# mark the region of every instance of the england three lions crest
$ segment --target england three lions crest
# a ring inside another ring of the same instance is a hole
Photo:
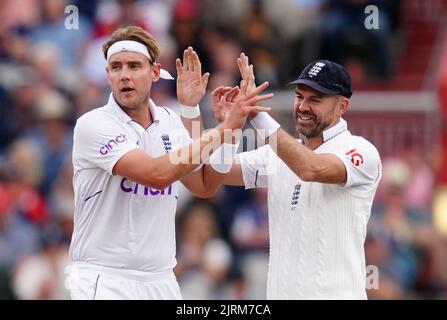
[[[166,152],[167,153],[171,151],[172,150],[172,146],[169,135],[168,134],[164,134],[161,136],[162,142],[163,140],[163,145]]]

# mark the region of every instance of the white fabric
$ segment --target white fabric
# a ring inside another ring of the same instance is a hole
[[[121,40],[123,41],[118,41],[112,44],[109,48],[107,52],[107,61],[109,61],[111,56],[116,53],[118,52],[127,51],[136,52],[142,54],[148,58],[151,62],[155,62],[153,57],[149,54],[147,47],[143,44],[139,42],[130,40]]]
[[[364,251],[367,223],[370,215],[372,203],[381,175],[381,164],[378,152],[368,141],[360,137],[351,135],[349,131],[331,128],[336,133],[315,150],[316,153],[331,153],[337,155],[345,164],[348,176],[348,180],[345,186],[312,182],[304,182],[290,170],[268,145],[254,151],[240,154],[243,177],[246,188],[259,187],[268,187],[269,224],[270,240],[270,262],[267,291],[267,299],[366,299],[365,283],[366,271]],[[365,160],[357,166],[351,160],[352,155],[345,155],[354,148]],[[265,169],[274,168],[273,172]],[[336,126],[342,126],[341,122]]]
[[[261,112],[253,118],[250,122],[260,136],[264,139],[268,138],[269,137],[275,133],[280,127],[279,123],[275,120],[266,112]]]
[[[277,173],[277,169],[278,163],[276,154],[272,151],[270,145],[264,145],[256,150],[239,154],[240,159],[242,168],[243,178],[246,189],[259,187],[268,188],[268,176]]]
[[[223,174],[228,173],[231,169],[235,155],[240,143],[234,144],[223,143],[210,157],[209,161],[211,166],[215,171]]]
[[[161,68],[160,71],[160,78],[167,80],[174,80],[174,77],[166,70]]]
[[[182,104],[178,104],[180,105],[180,108],[181,116],[185,118],[190,119],[196,118],[200,116],[200,109],[198,104],[195,106],[186,106]]]
[[[125,269],[118,269],[84,263],[69,265],[66,281],[66,286],[69,291],[72,300],[178,300],[182,299],[179,287],[175,276],[172,270],[162,272],[154,273]]]
[[[153,57],[149,53],[147,47],[143,44],[139,42],[131,40],[124,40],[115,42],[111,45],[107,52],[107,62],[113,54],[120,52],[127,51],[136,52],[142,54],[147,57],[150,61],[152,63],[156,62]],[[167,80],[172,80],[174,79],[170,73],[164,69],[160,69],[160,78]]]
[[[140,148],[152,157],[158,157],[190,143],[191,139],[177,114],[167,108],[155,106],[151,100],[149,104],[154,121],[146,130],[131,119],[118,105],[111,94],[108,103],[103,107],[92,110],[79,118],[74,129],[73,161],[74,171],[73,181],[75,196],[74,230],[70,250],[70,257],[75,262],[85,262],[117,268],[124,268],[152,272],[159,272],[172,269],[175,265],[175,217],[178,195],[177,189],[179,182],[174,183],[163,190],[159,190],[143,186],[122,177],[112,175],[113,167],[122,156],[131,150]]]
[[[344,131],[348,130],[347,129],[347,122],[343,119],[341,118],[339,122],[335,125],[323,131],[323,141],[325,142],[335,137]]]

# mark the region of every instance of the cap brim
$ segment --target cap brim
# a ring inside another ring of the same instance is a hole
[[[328,94],[332,95],[334,94],[338,94],[341,92],[331,90],[326,88],[322,86],[316,82],[311,80],[305,79],[298,79],[290,83],[289,84],[289,85],[298,84],[303,84],[308,86],[319,92],[324,94]]]

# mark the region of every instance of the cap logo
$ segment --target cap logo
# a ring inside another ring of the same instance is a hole
[[[308,73],[309,77],[311,77],[311,78],[318,75],[318,74],[322,69],[325,65],[325,63],[321,62],[317,62],[311,69]]]

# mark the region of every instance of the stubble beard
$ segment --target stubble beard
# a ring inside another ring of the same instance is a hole
[[[133,102],[127,103],[126,104],[121,101],[117,101],[121,107],[125,109],[129,109],[133,110],[138,109],[142,105],[146,106],[149,100],[149,93],[144,96],[141,99],[137,92],[136,94],[137,95],[133,100]]]
[[[301,127],[298,123],[296,127],[299,134],[304,136],[307,138],[312,138],[320,136],[324,130],[330,126],[330,121],[328,120],[317,119],[313,122],[315,122],[314,126],[311,128],[306,129],[308,128]]]

